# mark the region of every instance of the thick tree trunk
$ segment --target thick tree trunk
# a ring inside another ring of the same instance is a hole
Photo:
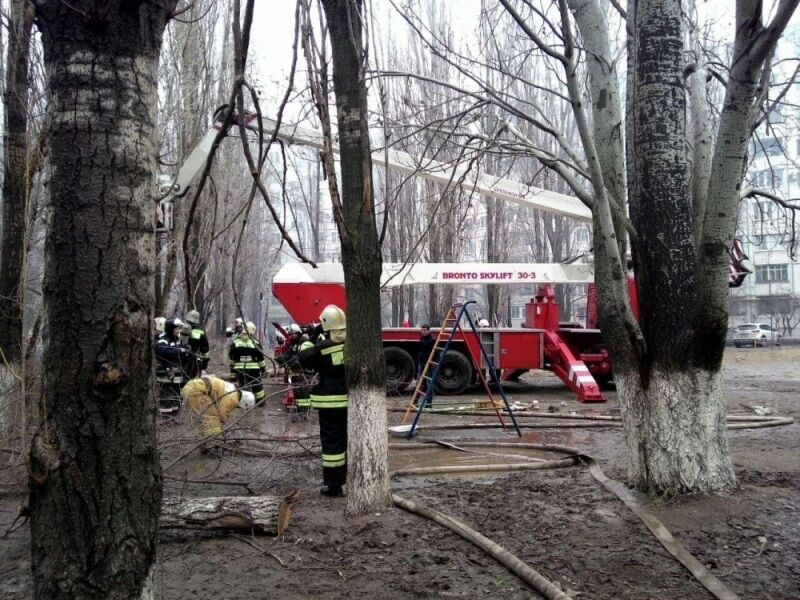
[[[367,102],[365,76],[365,58],[362,43],[362,20],[364,8],[361,0],[322,0],[330,33],[333,64],[333,80],[336,97],[341,163],[342,197],[342,219],[338,223],[342,246],[342,258],[348,305],[348,328],[345,352],[349,393],[348,444],[348,484],[347,511],[350,515],[378,512],[391,505],[388,465],[387,422],[385,403],[385,369],[381,333],[380,302],[380,278],[382,267],[382,256],[376,227],[371,155],[367,122]]]
[[[656,494],[705,493],[727,493],[736,485],[726,440],[719,365],[710,367],[694,360],[696,342],[692,325],[698,306],[698,277],[694,251],[691,196],[685,146],[686,97],[682,71],[683,37],[680,1],[638,2],[634,24],[638,36],[634,48],[636,64],[632,111],[634,138],[633,191],[631,195],[631,215],[639,236],[633,247],[639,296],[640,320],[648,352],[640,358],[636,371],[624,367],[616,370],[615,377],[622,381],[619,395],[625,406],[627,441],[633,463],[632,474],[635,485]]]
[[[22,355],[22,309],[24,302],[24,291],[22,281],[25,252],[27,203],[30,187],[28,161],[28,71],[30,40],[33,21],[32,6],[21,0],[12,0],[10,4],[10,21],[8,29],[7,69],[4,96],[5,117],[4,136],[4,171],[2,211],[2,246],[0,250],[0,353],[0,360],[18,364]]]
[[[37,17],[42,36],[52,113],[50,203],[53,215],[47,227],[44,308],[49,330],[44,353],[43,423],[33,441],[30,458],[30,500],[34,589],[37,598],[138,598],[155,557],[161,485],[155,441],[155,408],[152,375],[152,316],[155,253],[153,211],[155,155],[154,134],[157,65],[163,30],[176,0],[153,4],[112,1],[102,5],[80,0],[68,4],[54,0],[37,4]]]
[[[630,458],[630,483],[638,489],[659,495],[672,496],[684,493],[722,493],[731,491],[737,485],[728,450],[722,379],[721,373],[692,369],[681,373],[652,369],[648,386],[645,390],[638,376],[614,372],[623,413],[623,425]]]
[[[182,528],[211,530],[244,531],[276,536],[281,535],[288,528],[291,518],[291,509],[287,499],[270,496],[243,496],[241,497],[169,498],[163,500],[160,524],[161,528]]]

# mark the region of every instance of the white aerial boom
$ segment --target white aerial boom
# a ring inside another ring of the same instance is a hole
[[[439,184],[457,186],[469,193],[475,193],[584,221],[591,221],[591,211],[577,198],[484,173],[476,174],[459,163],[450,164],[426,159],[416,159],[409,154],[391,149],[375,151],[372,156],[374,163],[402,173],[418,176]],[[158,231],[168,231],[172,229],[172,202],[186,194],[190,184],[205,165],[221,124],[219,118],[188,156],[170,185],[162,187],[161,192],[164,197],[159,205]],[[297,144],[319,149],[324,149],[323,137],[320,132],[282,122],[276,137],[289,144]],[[271,136],[275,131],[278,122],[268,118],[263,118],[264,136]],[[256,132],[255,115],[247,113],[245,117],[245,127]],[[339,154],[339,147],[334,143],[333,152]]]
[[[373,162],[399,172],[421,177],[440,184],[457,186],[469,193],[475,193],[584,221],[592,221],[591,210],[577,198],[487,174],[476,174],[459,163],[449,164],[426,159],[416,159],[409,154],[389,148],[372,153]],[[418,283],[589,283],[593,282],[592,266],[584,264],[509,264],[500,266],[488,264],[418,264],[385,264],[382,282],[385,287]],[[160,202],[157,231],[169,231],[172,227],[172,201],[185,195],[191,182],[205,165],[221,124],[219,117],[223,114],[219,109],[214,125],[187,157],[171,185],[161,191],[170,193]],[[294,143],[319,149],[325,148],[321,132],[284,123],[278,129],[276,120],[265,118],[262,121],[264,136],[272,136],[277,131],[276,137],[289,144]],[[754,270],[736,239],[731,252],[730,287],[738,287],[746,274]],[[254,114],[248,112],[244,117],[244,126],[250,130],[257,131]],[[332,276],[343,282],[340,266],[331,265],[331,269],[338,269]],[[339,147],[334,142],[333,151],[338,155]]]
[[[536,209],[563,215],[584,221],[591,221],[592,217],[590,209],[575,197],[543,189],[487,174],[476,174],[460,163],[444,163],[423,158],[416,159],[407,153],[389,148],[373,152],[372,157],[373,163],[387,167],[394,171],[417,176],[439,184],[458,186],[467,192],[490,196],[500,200],[513,202]],[[295,143],[320,149],[324,149],[322,133],[282,122],[277,137],[288,143]],[[266,117],[263,121],[265,130],[271,135],[278,123]],[[333,152],[339,154],[339,145],[333,144]]]

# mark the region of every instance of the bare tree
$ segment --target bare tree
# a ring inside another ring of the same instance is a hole
[[[347,509],[348,514],[363,514],[382,510],[391,504],[388,467],[387,422],[385,403],[385,367],[381,335],[380,279],[382,268],[382,255],[376,223],[370,142],[367,122],[366,53],[364,42],[365,12],[362,0],[322,0],[330,40],[341,162],[341,194],[334,173],[330,119],[327,107],[328,84],[324,46],[320,49],[310,31],[310,17],[307,5],[305,48],[307,57],[315,72],[311,84],[314,99],[325,136],[325,162],[334,216],[341,242],[343,265],[348,304],[348,332],[345,350],[348,387],[348,481]]]
[[[22,341],[24,293],[23,276],[27,222],[27,208],[31,187],[32,173],[29,168],[28,128],[29,66],[31,35],[34,14],[31,5],[22,0],[11,0],[10,6],[5,88],[3,94],[5,122],[4,127],[4,164],[2,226],[2,246],[0,250],[0,362],[18,363],[22,356]]]
[[[155,558],[161,484],[155,440],[155,406],[152,391],[152,309],[154,298],[153,172],[155,164],[154,132],[157,66],[163,31],[177,0],[155,4],[80,0],[68,3],[54,0],[35,3],[37,23],[42,35],[53,119],[49,156],[52,169],[48,198],[54,216],[48,223],[44,306],[49,328],[44,357],[43,419],[30,452],[30,496],[32,560],[36,598],[139,598]]]
[[[680,2],[635,2],[627,16],[630,35],[628,77],[628,183],[623,164],[621,103],[615,70],[616,62],[609,39],[609,4],[594,0],[559,0],[558,14],[550,24],[563,41],[560,47],[547,43],[510,0],[500,1],[536,47],[560,65],[578,125],[594,211],[596,281],[601,322],[613,356],[631,462],[631,482],[638,488],[659,494],[729,491],[736,482],[727,448],[720,368],[728,315],[728,251],[734,234],[744,160],[757,101],[757,85],[771,53],[797,2],[781,2],[771,25],[763,26],[760,2],[737,2],[737,29],[733,61],[713,152],[706,152],[707,139],[696,133],[694,147],[712,157],[709,170],[701,168],[705,159],[699,153],[695,160],[695,197],[689,184],[692,170],[686,152],[687,101],[684,83],[684,24]],[[625,288],[625,242],[630,234],[640,305],[640,323],[635,322]],[[588,78],[588,92],[581,91],[582,67]],[[631,222],[626,224],[623,211],[629,198]],[[579,62],[583,51],[587,59],[583,68]]]

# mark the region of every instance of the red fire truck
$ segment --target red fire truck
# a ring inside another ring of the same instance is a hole
[[[383,264],[382,288],[404,285],[485,283],[509,285],[523,283],[538,283],[537,293],[526,305],[522,328],[480,327],[476,334],[469,330],[456,336],[440,368],[436,392],[444,395],[460,393],[477,378],[476,369],[469,357],[481,357],[480,343],[496,369],[501,369],[503,379],[513,379],[530,369],[552,370],[576,395],[579,402],[604,402],[600,387],[612,382],[612,366],[597,323],[592,264],[489,264],[485,263]],[[315,268],[305,263],[290,263],[283,266],[273,278],[272,292],[298,324],[313,323],[327,303],[346,308],[346,297],[341,264],[321,264]],[[383,328],[382,335],[387,368],[387,390],[401,393],[415,378],[420,332],[415,327]],[[560,321],[559,308],[552,285],[561,283],[588,285],[587,312],[587,328]],[[737,240],[734,246],[730,286],[737,287],[749,271],[741,265],[746,259]],[[638,302],[634,280],[630,276],[628,286],[634,312],[638,317]],[[490,368],[482,357],[480,369]]]
[[[598,330],[559,324],[559,311],[552,285],[557,283],[590,284],[593,279],[592,266],[587,264],[493,264],[451,263],[446,264],[385,264],[382,278],[385,289],[400,285],[486,283],[498,284],[539,283],[538,293],[526,306],[525,319],[522,328],[483,327],[475,334],[468,330],[456,336],[442,364],[437,384],[437,394],[458,394],[476,380],[476,370],[469,356],[482,356],[479,345],[483,345],[495,368],[502,370],[505,379],[512,379],[529,369],[546,369],[555,373],[577,396],[580,402],[604,402],[598,383],[611,381],[611,367]],[[314,322],[325,305],[332,304],[347,307],[342,269],[340,264],[320,264],[316,269],[307,264],[291,263],[282,267],[273,279],[273,293],[297,323],[304,324]],[[420,331],[415,327],[383,328],[384,349],[388,374],[387,389],[401,393],[415,378]]]

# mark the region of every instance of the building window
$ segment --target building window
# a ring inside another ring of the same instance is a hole
[[[753,202],[752,207],[752,215],[753,221],[768,221],[777,217],[777,208],[772,200],[761,200],[763,201]]]
[[[524,319],[525,313],[525,305],[511,305],[511,316],[512,320]]]
[[[578,228],[576,235],[576,243],[589,243],[589,233],[588,229],[584,228]]]
[[[766,137],[755,140],[755,155],[756,157],[765,155],[774,156],[780,155],[782,151],[782,138]]]
[[[776,264],[772,265],[756,265],[756,283],[788,282],[788,264]]]
[[[762,236],[755,236],[760,238],[759,242],[755,243],[763,250],[774,250],[783,243],[783,235],[764,235]]]

